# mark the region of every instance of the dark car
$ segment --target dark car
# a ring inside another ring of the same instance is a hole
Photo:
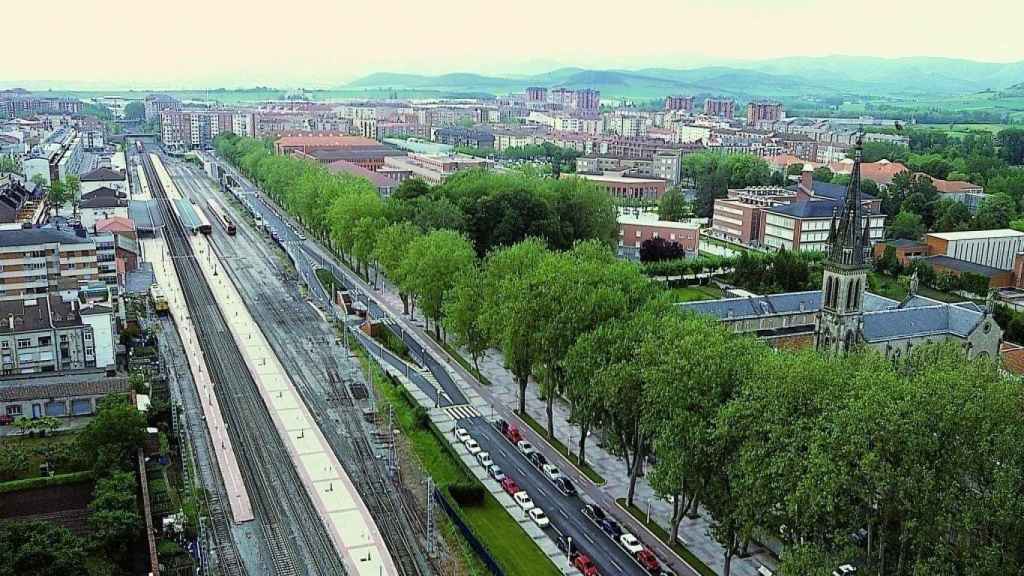
[[[613,519],[607,517],[602,520],[597,522],[602,531],[606,533],[610,538],[616,539],[623,534],[621,526]]]
[[[494,424],[501,434],[505,435],[509,427],[509,423],[502,419],[497,420]]]
[[[600,507],[595,504],[586,504],[581,510],[583,513],[585,515],[596,522],[605,519],[606,516],[604,512]]]
[[[546,458],[541,453],[537,452],[533,452],[528,455],[529,461],[535,466],[539,468],[545,464],[547,464]]]
[[[567,477],[561,477],[554,480],[554,483],[557,489],[565,495],[568,496],[576,496],[577,492],[573,485]]]

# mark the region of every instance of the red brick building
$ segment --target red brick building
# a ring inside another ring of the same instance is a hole
[[[344,149],[358,147],[377,147],[379,143],[371,139],[359,136],[319,134],[315,135],[305,135],[285,136],[275,141],[275,151],[279,154],[289,154],[296,151],[309,154],[315,151]]]
[[[704,114],[729,119],[733,119],[735,112],[735,102],[731,99],[709,98],[705,100],[704,109]]]
[[[634,259],[639,258],[639,250],[643,242],[656,238],[662,238],[669,242],[675,242],[690,255],[696,255],[698,251],[700,234],[698,224],[685,222],[660,221],[655,213],[647,213],[633,214],[625,213],[618,216],[619,232],[618,252],[620,256]]]

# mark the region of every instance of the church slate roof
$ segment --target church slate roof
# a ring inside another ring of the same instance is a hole
[[[761,317],[804,312],[816,312],[821,310],[822,291],[818,290],[777,294],[760,296],[689,302],[677,304],[681,309],[714,316],[720,320]],[[884,310],[898,307],[901,303],[866,291],[863,304],[866,312]]]
[[[984,317],[984,313],[955,305],[945,304],[880,311],[863,314],[863,329],[864,339],[869,342],[875,342],[953,333],[961,337],[967,337]]]

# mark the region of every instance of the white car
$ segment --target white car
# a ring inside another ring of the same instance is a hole
[[[545,514],[539,507],[534,507],[528,511],[530,517],[536,525],[540,528],[547,528],[550,524],[548,517]]]
[[[474,439],[470,438],[465,442],[465,445],[470,454],[475,456],[483,450],[478,443]]]
[[[555,466],[551,464],[544,464],[541,468],[544,475],[552,481],[556,480],[558,478],[562,477],[560,470]]]
[[[480,465],[486,469],[491,466],[493,462],[488,452],[481,452],[477,454],[477,459]]]
[[[526,512],[528,512],[535,507],[534,503],[526,491],[519,491],[514,494],[513,498],[518,505],[522,509]]]
[[[465,428],[455,428],[454,433],[455,437],[459,442],[463,443],[472,438],[468,432]]]
[[[535,452],[534,448],[533,448],[531,443],[525,440],[521,440],[517,443],[517,447],[523,455],[528,457],[531,453]]]
[[[644,548],[638,539],[631,533],[625,532],[619,538],[619,542],[625,550],[634,556],[643,550]]]

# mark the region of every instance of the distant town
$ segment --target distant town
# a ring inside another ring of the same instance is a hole
[[[495,96],[317,98],[297,89],[279,98],[239,102],[167,92],[59,96],[16,89],[0,91],[0,559],[0,574],[392,575],[877,576],[1010,574],[1024,564],[1024,420],[1024,129],[1012,124],[924,125],[913,113],[790,115],[781,99],[683,93],[650,99],[606,98],[594,87],[534,86]]]

